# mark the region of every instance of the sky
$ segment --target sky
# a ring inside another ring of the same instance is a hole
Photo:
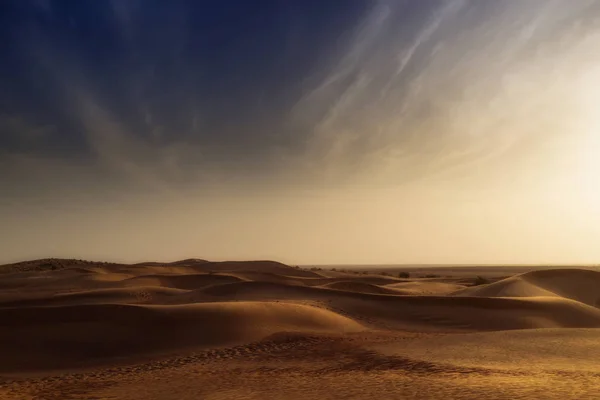
[[[567,264],[600,263],[600,0],[314,0],[294,1],[272,0],[0,0],[0,263],[47,257],[77,258],[129,262],[149,260],[166,261],[195,257],[215,260],[273,259],[292,264]]]

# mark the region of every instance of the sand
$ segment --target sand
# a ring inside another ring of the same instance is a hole
[[[463,269],[453,278],[451,269],[444,270],[444,277],[403,279],[388,276],[341,271],[307,270],[269,261],[216,263],[196,258],[170,263],[149,262],[132,265],[85,262],[77,260],[40,260],[0,267],[0,399],[276,399],[353,398],[357,399],[454,398],[504,399],[523,398],[600,399],[600,271],[563,269],[529,271],[502,279],[489,276],[490,283],[472,287],[476,276],[466,277]]]

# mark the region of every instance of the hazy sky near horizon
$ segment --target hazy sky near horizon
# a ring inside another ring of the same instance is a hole
[[[0,263],[42,257],[69,257],[123,261],[170,260],[194,257],[213,259],[275,259],[290,263],[598,263],[600,256],[600,1],[594,0],[307,0],[303,1],[65,0],[3,0],[0,9]]]

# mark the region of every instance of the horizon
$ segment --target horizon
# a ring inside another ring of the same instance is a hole
[[[354,269],[365,267],[374,267],[383,269],[388,268],[405,268],[409,269],[430,268],[476,268],[480,267],[501,268],[517,268],[521,267],[528,268],[570,268],[577,267],[600,268],[600,263],[594,264],[541,264],[537,263],[525,264],[498,264],[482,263],[460,264],[451,263],[439,264],[398,263],[378,264],[358,264],[354,263],[344,264],[321,264],[315,263],[301,264],[293,263],[272,259],[210,259],[194,257],[165,261],[157,261],[147,260],[131,262],[126,262],[115,260],[110,261],[95,259],[78,258],[56,257],[42,257],[44,258],[21,260],[0,264],[0,266],[25,263],[33,263],[46,260],[69,261],[78,261],[86,263],[104,263],[128,265],[145,264],[145,263],[168,264],[186,261],[204,261],[210,263],[221,263],[270,262],[278,263],[292,267],[306,268],[311,267],[338,268]]]
[[[144,259],[176,259],[185,254],[205,254],[208,259],[272,259],[295,264],[593,265],[600,262],[600,174],[600,118],[596,109],[600,101],[600,1],[485,2],[472,0],[301,2],[223,2],[107,0],[101,1],[9,0],[0,3],[0,178],[1,264],[52,255],[131,262]]]

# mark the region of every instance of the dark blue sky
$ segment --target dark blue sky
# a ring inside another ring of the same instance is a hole
[[[323,62],[336,56],[330,52],[351,39],[350,34],[372,4],[364,1],[302,2],[268,1],[102,1],[88,0],[30,1],[15,0],[0,2],[0,25],[2,70],[0,104],[3,112],[55,127],[53,134],[46,137],[39,150],[68,154],[75,150],[86,153],[86,147],[70,90],[81,87],[118,120],[126,125],[130,135],[150,136],[157,126],[163,131],[155,140],[167,142],[181,138],[221,145],[262,146],[268,131],[279,129],[286,112],[303,93],[311,79],[317,82]],[[19,146],[17,138],[3,135],[0,149],[7,150]]]

